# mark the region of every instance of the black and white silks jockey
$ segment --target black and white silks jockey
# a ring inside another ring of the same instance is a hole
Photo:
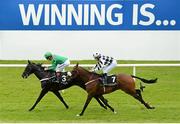
[[[97,53],[93,54],[94,59],[97,60],[97,65],[96,63],[95,67],[94,67],[90,70],[93,71],[102,70],[103,72],[102,78],[103,76],[102,80],[103,78],[103,83],[106,84],[107,84],[107,76],[108,72],[110,72],[113,68],[117,66],[117,61],[112,57],[101,55],[100,53]]]

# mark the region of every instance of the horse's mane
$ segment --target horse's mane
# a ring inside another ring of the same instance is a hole
[[[47,73],[52,76],[52,74],[53,76],[55,72],[50,70],[44,70],[45,67],[41,65],[43,64],[41,63],[31,63],[38,67],[43,71],[46,73]]]
[[[39,67],[44,70],[44,66],[43,68],[42,63],[36,63],[38,64],[35,63],[31,63]]]
[[[38,67],[42,70],[45,71],[44,68],[46,67],[42,66],[42,63],[31,63]],[[54,73],[53,72],[53,71],[47,70],[46,72]]]
[[[90,72],[90,71],[80,66],[77,67],[91,74],[98,76],[100,76],[100,74],[94,72]]]

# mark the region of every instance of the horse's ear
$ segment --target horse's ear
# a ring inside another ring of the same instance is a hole
[[[42,67],[42,63],[38,63],[37,65],[41,67]]]
[[[78,62],[76,65],[76,69],[79,65],[79,64]]]
[[[31,62],[32,61],[28,60],[28,64],[31,64]]]

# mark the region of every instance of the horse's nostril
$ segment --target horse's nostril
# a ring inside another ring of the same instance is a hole
[[[22,75],[22,78],[27,78],[27,75]]]

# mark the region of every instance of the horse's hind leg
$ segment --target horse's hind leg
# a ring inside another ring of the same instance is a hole
[[[142,97],[141,92],[139,89],[136,89],[136,94],[132,96],[141,102],[143,105],[144,103],[144,106],[148,109],[154,109],[156,107],[151,107],[149,104],[144,101]]]
[[[111,111],[115,113],[116,113],[114,109],[114,108],[109,105],[107,100],[102,96],[99,97],[105,105],[109,108],[110,108]]]
[[[43,89],[42,89],[40,94],[33,106],[28,110],[31,111],[35,108],[35,107],[40,101],[48,91],[49,90],[45,88]]]
[[[101,102],[97,96],[94,97],[100,105],[102,107],[105,109],[107,109],[107,107]]]
[[[66,108],[67,110],[69,107],[64,100],[60,93],[56,90],[57,91],[52,91],[59,99],[64,105]]]

